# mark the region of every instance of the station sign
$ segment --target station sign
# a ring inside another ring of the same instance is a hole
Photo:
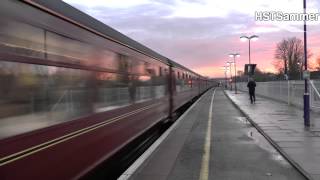
[[[254,75],[255,72],[256,64],[245,64],[245,71],[244,69],[245,75]]]

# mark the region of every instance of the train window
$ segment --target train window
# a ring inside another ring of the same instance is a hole
[[[18,54],[31,57],[44,58],[44,34],[44,30],[32,26],[24,23],[20,22],[1,16],[0,19],[0,46],[3,48],[0,48],[1,52],[3,50],[7,53]]]
[[[94,80],[93,73],[88,71],[58,67],[8,62],[0,61],[0,84],[6,84],[6,86],[0,86],[0,94],[1,98],[0,107],[0,139],[7,137],[60,123],[64,121],[68,121],[79,117],[87,115],[93,112],[93,98],[95,93],[92,88]],[[16,132],[11,130],[16,128]]]
[[[134,79],[129,77],[128,75],[125,75],[113,73],[98,72],[96,73],[97,87],[96,97],[95,110],[96,112],[100,112],[109,110],[121,107],[126,105],[135,100],[131,97],[132,91],[131,92],[132,87],[136,84],[130,84],[130,82],[134,82],[137,78]]]
[[[95,50],[92,54],[91,59],[90,57],[89,61],[85,61],[90,65],[92,65],[98,67],[102,67],[108,69],[117,70],[119,67],[120,66],[119,61],[119,56],[118,54],[111,51],[105,50],[100,50],[99,53],[97,51],[99,50]],[[91,60],[94,59],[96,60]],[[93,54],[94,53],[96,54]]]
[[[122,59],[124,58],[124,61],[128,62],[123,56],[113,52],[93,46],[89,44],[54,33],[46,31],[46,46],[47,58],[50,60],[59,61],[75,64],[80,64],[93,66],[102,67],[109,69],[114,69],[112,70],[123,68],[123,63]]]
[[[0,51],[5,51],[6,53],[10,53],[39,58],[43,59],[47,59],[59,62],[65,62],[73,64],[79,64],[102,67],[115,70],[119,67],[118,55],[115,53],[106,49],[102,49],[74,39],[48,31],[44,29],[11,19],[0,17],[0,47],[1,45]]]
[[[180,72],[177,72],[178,75],[177,78],[180,79]]]
[[[0,94],[2,98],[0,104],[0,130],[1,132],[0,139],[6,137],[59,123],[70,120],[96,112],[106,111],[128,105],[134,102],[140,102],[165,96],[167,92],[166,79],[155,76],[141,75],[124,75],[112,73],[94,72],[83,70],[73,69],[58,67],[8,62],[0,61],[0,84],[8,84],[0,87]],[[19,127],[26,123],[19,123],[22,121],[26,122],[31,121],[37,126],[24,127]],[[12,132],[8,130],[14,128],[21,130],[18,132]],[[46,123],[42,122],[46,119]]]
[[[145,68],[146,74],[153,77],[153,76],[157,76],[158,73],[155,65],[151,63],[145,63]]]
[[[147,64],[142,60],[141,60],[134,58],[131,57],[130,59],[132,60],[131,65],[130,64],[131,68],[130,72],[136,74],[147,74],[146,70],[148,69],[146,68]]]
[[[2,98],[0,104],[0,139],[44,127],[78,118],[96,112],[102,112],[140,102],[163,97],[167,94],[167,79],[156,76],[144,75],[132,75],[89,71],[76,69],[29,64],[0,61],[0,83],[7,86],[0,86],[0,95]],[[34,126],[24,127],[30,121]],[[20,131],[9,131],[13,128]],[[21,123],[22,121],[27,123]]]
[[[161,66],[159,68],[159,76],[163,76],[163,71],[162,73],[163,70]]]

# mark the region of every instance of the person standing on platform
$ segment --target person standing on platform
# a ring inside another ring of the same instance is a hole
[[[249,97],[250,95],[251,104],[255,103],[255,90],[256,84],[253,78],[250,78],[248,83],[247,86],[249,90]]]

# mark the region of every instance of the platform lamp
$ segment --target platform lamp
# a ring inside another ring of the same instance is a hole
[[[231,53],[230,52],[229,57],[233,57],[234,69],[234,76],[235,82],[234,80],[235,84],[235,94],[237,94],[237,82],[236,77],[237,79],[236,70],[236,57],[240,57],[240,54],[238,53]]]
[[[226,63],[229,67],[230,79],[230,88],[231,86],[230,90],[232,91],[232,70],[231,70],[233,62],[229,61]]]
[[[258,40],[259,36],[255,35],[250,35],[252,36],[241,36],[240,39],[242,41],[247,41],[248,39],[249,43],[249,64],[251,64],[251,40],[255,41]]]
[[[228,81],[227,78],[227,74],[228,66],[222,66],[223,71],[224,69],[225,81],[225,89],[227,86]]]

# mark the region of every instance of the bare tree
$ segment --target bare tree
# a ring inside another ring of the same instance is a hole
[[[318,71],[320,71],[320,56],[316,59],[315,66],[314,68]]]
[[[299,76],[299,66],[298,62],[303,62],[304,58],[304,53],[303,44],[302,40],[299,39],[295,37],[291,37],[291,38],[284,39],[280,42],[278,43],[276,48],[275,57],[278,61],[282,61],[282,63],[278,63],[278,65],[280,64],[284,64],[283,73],[288,75],[290,79],[297,79]],[[312,55],[308,53],[308,57]],[[281,72],[281,69],[278,70]]]
[[[285,74],[284,73],[284,64],[283,66],[284,61],[278,59],[274,59],[276,60],[273,60],[272,64],[277,71],[278,69],[278,74],[281,75]]]

